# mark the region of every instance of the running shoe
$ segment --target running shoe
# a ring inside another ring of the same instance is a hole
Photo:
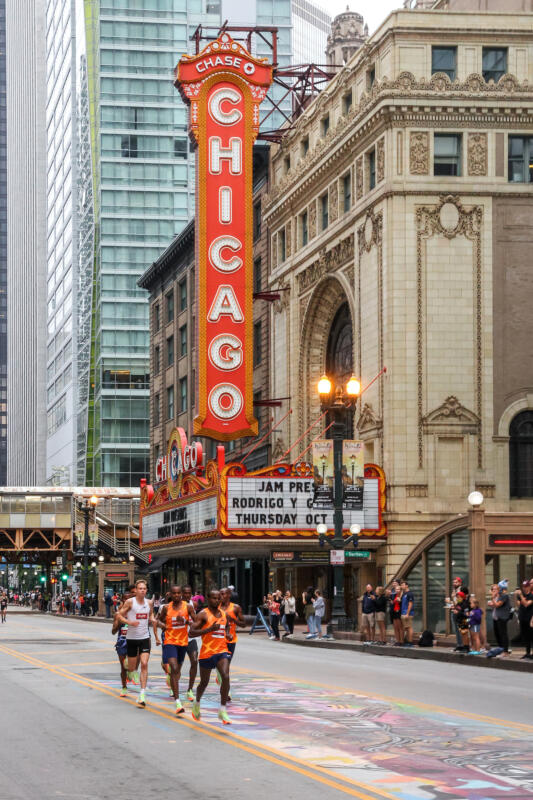
[[[192,711],[191,711],[193,719],[197,721],[201,720],[200,704],[198,701],[194,700],[192,707]]]
[[[222,708],[221,708],[218,713],[218,719],[222,721],[224,725],[228,725],[231,724],[231,720],[229,718],[226,710]]]
[[[171,681],[170,674],[167,673],[166,678],[166,683],[169,688],[171,687]]]
[[[186,696],[187,700],[192,701],[196,700],[195,699],[195,697],[194,693],[192,689],[189,689],[186,694]]]
[[[138,685],[139,685],[140,681],[140,675],[139,670],[135,670],[128,673],[128,676],[133,684]]]
[[[177,716],[186,712],[182,705],[180,700],[178,698],[176,701],[176,716]]]
[[[145,693],[144,691],[141,691],[139,695],[137,700],[137,704],[138,706],[143,708],[146,706]]]
[[[120,697],[127,697],[128,695],[128,691],[126,687],[122,687],[120,690]]]

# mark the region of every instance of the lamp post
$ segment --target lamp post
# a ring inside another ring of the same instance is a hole
[[[318,391],[323,411],[329,411],[333,417],[332,432],[334,467],[334,536],[326,536],[327,526],[323,525],[316,526],[319,537],[319,543],[322,547],[327,542],[332,550],[344,550],[345,545],[357,538],[360,528],[347,540],[343,536],[343,509],[342,450],[343,440],[346,434],[346,413],[353,408],[361,392],[361,384],[353,375],[344,387],[336,386],[334,392],[332,383],[327,376],[323,376],[318,383]],[[344,564],[333,564],[332,625],[338,628],[340,619],[345,617],[344,578]]]
[[[89,531],[89,516],[91,507],[95,508],[98,503],[98,498],[94,495],[87,499],[80,505],[84,513],[84,530],[83,553],[83,563],[81,577],[81,590],[84,595],[88,592],[88,587],[89,555],[93,556],[97,553],[90,552]]]

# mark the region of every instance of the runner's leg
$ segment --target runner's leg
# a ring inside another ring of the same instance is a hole
[[[188,651],[188,655],[190,664],[189,669],[189,675],[188,692],[192,691],[196,678],[198,670],[198,649]]]

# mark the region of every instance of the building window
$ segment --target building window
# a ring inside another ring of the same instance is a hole
[[[154,328],[155,332],[158,332],[160,328],[160,306],[157,302],[154,306]]]
[[[155,445],[154,448],[154,463],[156,466],[160,456],[161,449],[160,445]]]
[[[154,375],[158,375],[160,368],[160,347],[155,345],[153,352],[153,371]]]
[[[353,101],[352,92],[350,91],[343,96],[342,100],[342,104],[343,114],[346,115],[350,110],[352,106]]]
[[[280,262],[284,262],[286,258],[286,235],[285,228],[282,228],[278,233],[278,257]]]
[[[509,457],[510,465],[510,497],[533,497],[533,411],[528,410],[520,413],[512,420],[510,427]]]
[[[260,256],[254,260],[253,267],[253,289],[254,293],[260,293],[262,290],[262,261]]]
[[[166,320],[167,324],[173,321],[174,317],[174,295],[172,290],[166,297]]]
[[[262,360],[262,321],[257,321],[259,322],[254,323],[253,330],[253,351],[254,367],[260,364]]]
[[[174,141],[174,156],[176,157],[187,158],[187,140],[184,138],[175,138]]]
[[[367,74],[367,89],[371,89],[375,82],[376,78],[376,74],[375,65],[373,65],[368,69]]]
[[[435,134],[434,139],[434,176],[461,176],[461,134]]]
[[[432,49],[432,74],[439,72],[445,73],[449,77],[451,81],[455,81],[456,75],[457,47],[450,47],[434,46]]]
[[[260,236],[261,234],[261,203],[259,202],[254,204],[253,209],[253,238],[255,242]]]
[[[154,398],[154,425],[157,425],[156,426],[160,424],[160,414],[161,410],[160,405],[160,395],[156,394]]]
[[[508,178],[510,182],[533,182],[533,138],[529,137],[509,136],[508,153]]]
[[[174,419],[174,387],[172,386],[167,388],[167,419]]]
[[[309,149],[309,136],[307,135],[302,139],[300,144],[301,156],[304,157],[308,153]]]
[[[180,394],[180,413],[187,412],[187,377],[182,377],[179,382]]]
[[[183,325],[185,326],[180,327],[179,331],[180,339],[180,357],[186,356],[187,352],[187,325]]]
[[[351,174],[348,172],[342,179],[343,203],[343,208],[344,212],[350,211],[351,205]]]
[[[284,174],[288,173],[291,167],[291,164],[290,155],[288,155],[284,157]]]
[[[187,284],[186,280],[182,280],[179,284],[179,292],[180,312],[186,310],[187,306]]]
[[[138,138],[136,135],[132,135],[128,134],[121,137],[121,156],[125,158],[136,158],[138,155]]]
[[[376,176],[375,153],[375,149],[368,153],[367,157],[368,175],[368,182],[369,190],[373,189],[376,184]]]
[[[329,114],[326,114],[321,120],[320,126],[321,134],[322,137],[326,136],[329,130],[330,126],[330,119]]]
[[[482,61],[482,73],[485,81],[493,80],[497,84],[501,77],[507,73],[507,48],[491,48],[487,47],[483,48]]]
[[[173,365],[174,361],[174,338],[175,337],[171,336],[167,338],[167,366]]]
[[[300,238],[302,247],[308,244],[308,214],[307,210],[301,214],[300,219]]]
[[[321,220],[321,229],[324,230],[328,227],[329,223],[329,214],[328,193],[326,193],[320,197]]]

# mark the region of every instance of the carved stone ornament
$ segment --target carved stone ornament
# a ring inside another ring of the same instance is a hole
[[[371,404],[369,403],[365,403],[362,409],[356,425],[357,430],[362,439],[370,439],[380,435],[382,427],[382,421],[375,413]]]
[[[464,434],[477,434],[479,430],[479,417],[473,412],[462,406],[457,397],[452,395],[447,398],[441,406],[427,414],[423,419],[423,426],[426,433],[435,432],[443,432],[447,429],[458,430]]]
[[[377,145],[376,163],[377,183],[383,181],[385,174],[385,141],[384,136],[378,140]]]
[[[338,185],[337,181],[334,181],[330,188],[329,193],[329,210],[330,222],[333,223],[338,217]]]
[[[290,300],[290,288],[288,283],[281,281],[277,287],[273,287],[270,291],[274,293],[279,292],[279,299],[274,301],[273,308],[274,308],[274,312],[278,314],[283,312],[289,306]]]
[[[363,156],[357,159],[355,167],[356,175],[356,199],[360,199],[363,195],[364,180],[363,167]]]
[[[275,269],[277,266],[277,233],[271,237],[271,261],[272,269]]]
[[[272,452],[272,462],[274,463],[282,458],[283,455],[286,451],[286,447],[283,438],[279,436],[276,439]]]
[[[379,211],[375,214],[373,208],[369,208],[367,212],[363,224],[358,227],[358,252],[360,258],[364,251],[369,252],[376,245],[381,245],[382,241],[383,217],[383,212]]]
[[[318,259],[305,269],[297,276],[298,286],[298,294],[302,294],[324,277],[328,273],[334,271],[354,257],[354,237],[353,234],[342,240],[328,251],[325,248],[321,251]]]
[[[436,95],[443,101],[450,99],[459,99],[471,102],[476,100],[475,94],[482,99],[487,99],[487,95],[495,95],[499,101],[504,94],[513,95],[513,99],[519,99],[519,95],[527,96],[527,102],[530,102],[532,87],[527,81],[521,82],[512,74],[505,74],[496,84],[492,80],[487,83],[481,74],[471,74],[462,82],[458,80],[452,81],[443,73],[437,73],[430,78],[417,80],[412,73],[405,71],[393,79],[385,77],[381,80],[376,80],[369,92],[364,92],[357,106],[352,106],[347,116],[347,120],[352,128],[367,114],[369,105],[378,103],[383,95],[393,98],[419,99]],[[264,198],[264,206],[267,211],[291,185],[309,173],[323,155],[324,151],[345,135],[346,125],[342,124],[329,130],[325,138],[319,140],[313,150],[309,150],[296,166],[288,171]],[[297,125],[296,130],[286,134],[289,142],[311,125],[320,116],[326,97],[322,94],[314,104],[312,114],[301,118],[301,128]],[[411,170],[412,174],[428,174],[428,170],[421,172]],[[362,54],[363,47],[358,53]]]
[[[316,235],[316,202],[314,199],[308,207],[308,234],[309,240],[313,239]]]
[[[410,173],[416,175],[429,175],[429,132],[425,131],[418,131],[410,133]]]
[[[286,259],[290,258],[292,251],[292,229],[291,220],[289,220],[286,225],[285,237]]]
[[[487,133],[468,133],[467,165],[468,174],[472,176],[486,176],[487,172],[488,154]]]

